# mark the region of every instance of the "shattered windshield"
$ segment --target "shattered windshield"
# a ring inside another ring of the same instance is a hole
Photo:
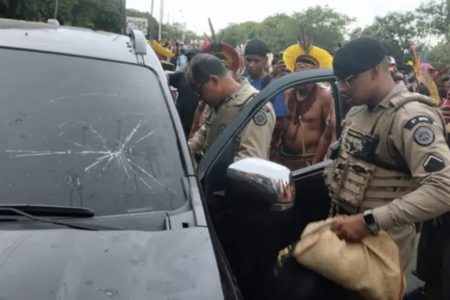
[[[157,77],[148,68],[132,65],[58,55],[0,49],[0,204],[20,203],[83,206],[94,209],[97,215],[107,215],[159,210],[172,210],[182,205],[185,199],[182,189],[183,170],[175,133]]]

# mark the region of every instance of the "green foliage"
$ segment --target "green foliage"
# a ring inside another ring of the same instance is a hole
[[[57,17],[61,24],[68,25],[91,28],[97,30],[116,32],[121,32],[125,25],[125,13],[123,0],[59,0],[58,17]],[[34,21],[41,21],[45,22],[48,18],[53,18],[55,7],[55,0],[0,0],[0,16],[2,17]]]
[[[450,29],[449,25],[450,19],[450,11],[449,0],[432,0],[426,3],[422,3],[416,11],[417,18],[419,21],[419,30],[424,32],[428,34],[443,35],[445,36]]]
[[[247,40],[255,37],[259,37],[259,29],[260,25],[256,22],[243,22],[245,23],[233,24],[229,25],[226,29],[220,31],[218,36],[222,40],[234,46],[235,47],[246,43]],[[211,33],[206,33],[209,35]]]
[[[290,33],[295,33],[303,30],[313,36],[314,43],[319,46],[329,50],[336,50],[345,40],[348,25],[349,25],[355,20],[348,16],[337,12],[327,6],[324,7],[316,6],[299,13],[294,13],[293,16],[299,29],[293,28]]]
[[[411,12],[407,12],[405,13],[390,13],[383,17],[375,17],[375,23],[363,29],[358,29],[352,32],[351,37],[354,38],[362,36],[372,37],[382,42],[388,50],[389,55],[396,57],[399,60],[403,60],[410,55],[411,42],[415,42],[425,34],[417,31],[417,20],[415,14]]]
[[[178,23],[174,23],[172,24],[166,24],[162,26],[162,38],[179,41],[184,39],[185,40],[201,39],[202,37],[199,36],[195,33],[191,31],[186,29],[182,24]]]
[[[299,34],[303,31],[313,36],[315,45],[331,50],[336,49],[338,45],[344,41],[347,27],[354,20],[343,14],[338,13],[327,6],[316,6],[303,11],[294,13],[290,16],[283,14],[278,14],[267,18],[260,23],[252,22],[248,22],[237,24],[232,24],[220,32],[219,36],[222,36],[224,41],[234,46],[244,44],[249,39],[256,37],[264,40],[273,52],[281,51],[290,45],[296,42]]]
[[[410,51],[410,42],[414,40],[419,51],[425,46],[424,40],[439,40],[443,41],[430,50],[430,60],[437,65],[449,63],[450,57],[449,51],[450,41],[450,0],[429,0],[422,4],[414,11],[401,13],[393,12],[381,17],[376,17],[374,23],[364,28],[357,28],[349,33],[348,26],[355,20],[346,15],[339,13],[327,6],[315,6],[299,12],[295,12],[290,15],[284,14],[278,14],[268,17],[261,22],[247,22],[236,24],[231,24],[217,34],[218,38],[235,46],[245,44],[247,40],[256,37],[264,40],[273,52],[281,51],[297,41],[298,35],[303,32],[307,33],[312,36],[316,45],[329,50],[335,50],[349,38],[351,39],[363,36],[373,37],[384,43],[390,54],[400,61],[411,56]],[[150,36],[156,38],[158,30],[158,22],[148,13],[130,9],[124,10],[125,0],[59,0],[58,19],[61,24],[114,32],[123,32],[125,24],[125,15],[143,18],[147,18]],[[53,17],[55,0],[0,0],[0,17],[37,21],[45,21]],[[163,38],[180,40],[201,39],[202,37],[186,29],[181,23],[163,24],[162,29]]]
[[[435,66],[450,65],[450,42],[442,42],[433,48],[430,53],[429,58],[431,63]]]
[[[449,29],[449,0],[432,0],[422,4],[414,11],[402,13],[394,12],[382,17],[376,17],[373,24],[365,28],[356,28],[350,35],[351,39],[363,36],[372,37],[383,42],[390,54],[400,61],[411,57],[411,41],[416,43],[418,51],[425,48],[425,38],[429,41],[433,39],[444,39]],[[450,44],[442,42],[433,49],[430,55],[436,63],[446,61],[449,59],[448,51],[446,52],[445,46]],[[440,57],[440,55],[447,55],[447,57]],[[449,40],[447,35],[447,42]]]
[[[450,65],[450,30],[449,32],[446,41],[444,41],[438,44],[430,51],[429,56],[430,63],[437,67],[445,65]]]

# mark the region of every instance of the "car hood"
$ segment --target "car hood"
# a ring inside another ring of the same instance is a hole
[[[218,268],[208,230],[204,228],[189,228],[184,230],[157,232],[129,231],[109,231],[55,230],[13,230],[0,232],[0,299],[174,299],[223,299],[223,295]]]

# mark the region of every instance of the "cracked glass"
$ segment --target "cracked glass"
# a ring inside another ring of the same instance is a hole
[[[97,215],[106,215],[176,209],[186,201],[182,185],[183,169],[175,130],[157,76],[150,70],[140,66],[60,55],[1,49],[0,54],[0,204],[38,204],[84,206],[94,209]]]

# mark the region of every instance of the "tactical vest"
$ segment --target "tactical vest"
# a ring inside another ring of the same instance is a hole
[[[393,143],[389,141],[390,132],[399,128],[392,128],[397,111],[408,102],[418,101],[434,107],[432,100],[424,96],[406,92],[389,99],[387,108],[378,107],[374,112],[368,113],[365,106],[356,107],[350,110],[343,125],[344,129],[340,139],[341,144],[339,154],[330,168],[325,171],[325,179],[332,201],[339,209],[349,214],[380,206],[411,192],[418,187],[418,183],[412,178],[407,165],[403,158],[398,152]]]

